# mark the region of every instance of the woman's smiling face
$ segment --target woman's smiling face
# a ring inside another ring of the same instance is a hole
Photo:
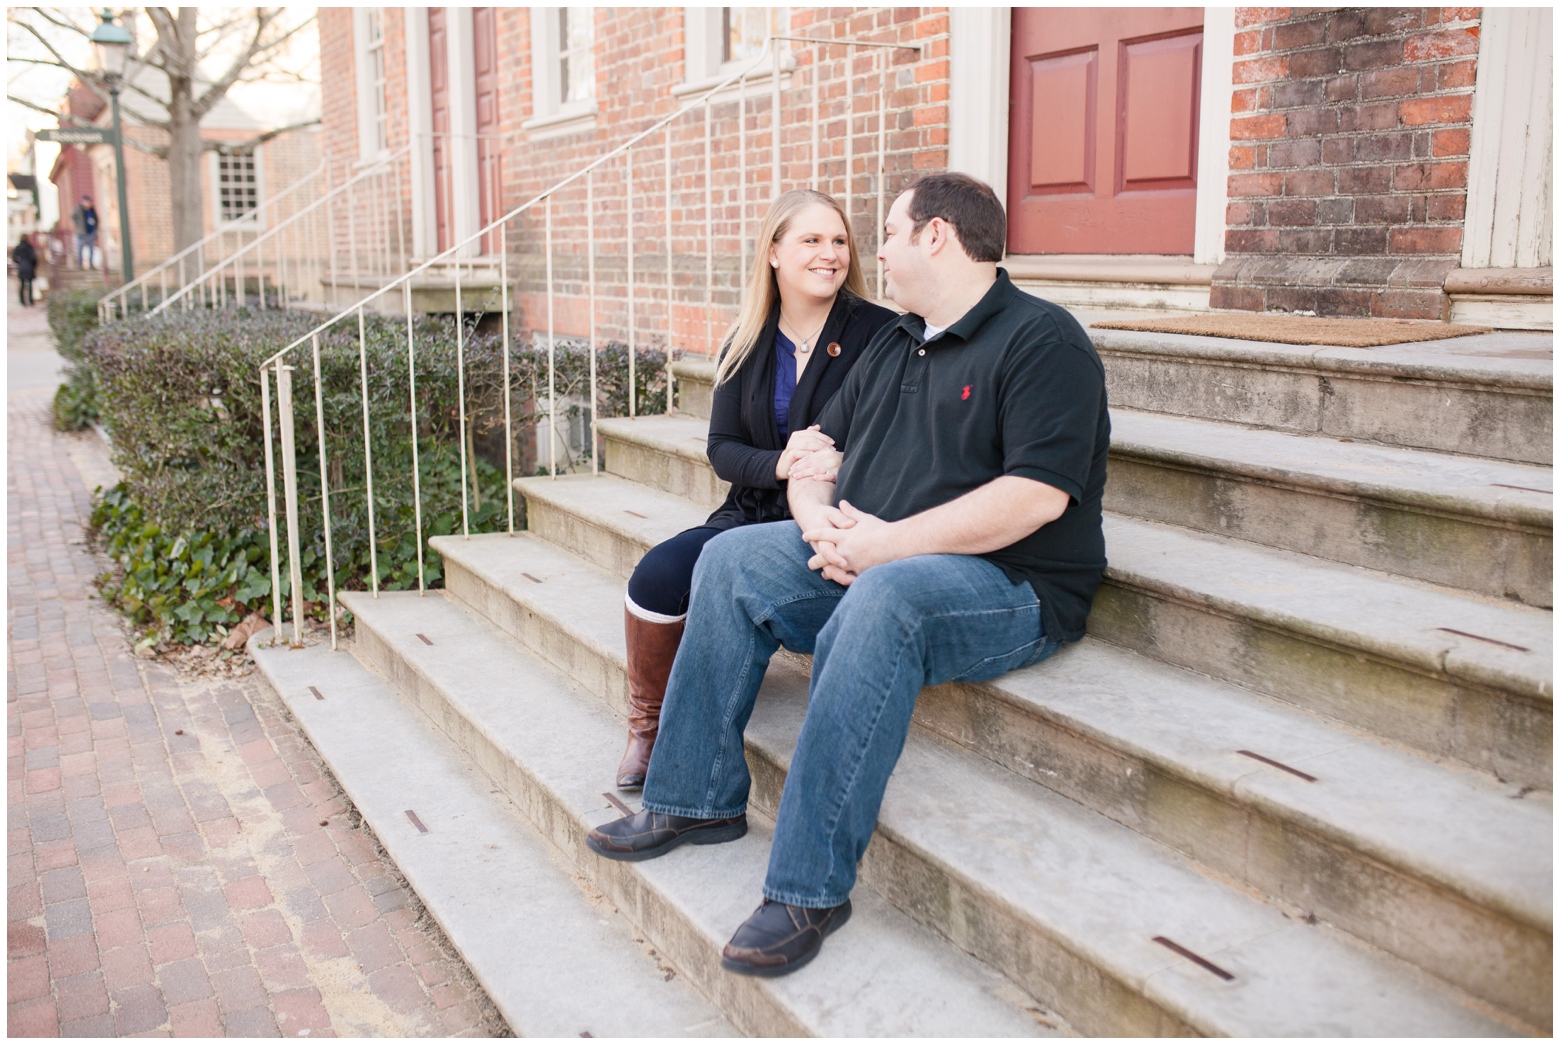
[[[774,266],[782,302],[810,298],[816,301],[831,301],[845,282],[850,261],[849,244],[844,223],[834,208],[822,203],[814,203],[797,213],[777,242],[771,245],[770,260]]]

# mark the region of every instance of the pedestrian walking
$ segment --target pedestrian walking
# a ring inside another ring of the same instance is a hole
[[[16,266],[19,285],[19,303],[25,307],[29,307],[34,303],[33,292],[33,282],[36,276],[37,254],[29,238],[24,234],[17,245],[10,250],[11,259]]]
[[[91,195],[83,195],[72,215],[76,236],[78,268],[94,268],[99,222]]]

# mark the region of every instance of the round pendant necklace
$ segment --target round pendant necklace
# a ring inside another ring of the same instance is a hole
[[[805,355],[809,354],[812,349],[812,342],[822,330],[822,326],[827,324],[827,318],[824,324],[821,324],[811,337],[799,338],[796,342],[796,351],[798,354]],[[794,334],[799,328],[782,314],[782,319],[791,326]]]

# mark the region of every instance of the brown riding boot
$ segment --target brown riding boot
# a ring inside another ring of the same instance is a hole
[[[657,623],[643,620],[625,609],[625,627],[630,710],[628,747],[617,773],[616,785],[621,791],[642,789],[658,730],[660,714],[668,679],[684,629],[684,621]]]

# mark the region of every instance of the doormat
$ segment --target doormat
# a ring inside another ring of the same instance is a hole
[[[1195,335],[1289,344],[1352,347],[1374,347],[1412,342],[1436,340],[1491,333],[1491,327],[1437,322],[1366,318],[1330,318],[1285,314],[1218,313],[1204,315],[1093,322],[1092,328]]]

